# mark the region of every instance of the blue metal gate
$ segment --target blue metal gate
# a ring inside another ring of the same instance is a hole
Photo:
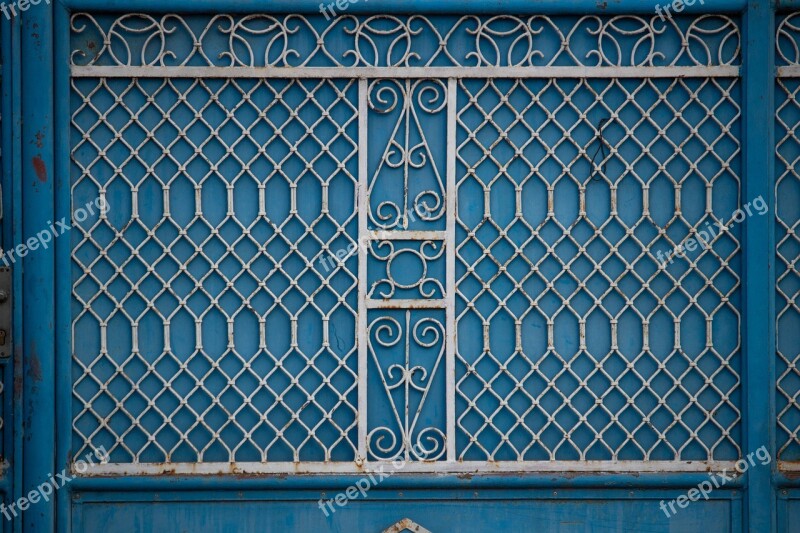
[[[16,244],[48,230],[53,243],[36,251],[29,243],[15,265],[18,355],[4,379],[4,412],[16,412],[2,442],[10,460],[3,484],[14,530],[157,531],[167,527],[205,530],[477,531],[539,527],[549,530],[790,530],[795,513],[800,425],[798,211],[800,24],[790,5],[776,12],[765,1],[672,3],[673,15],[657,4],[503,3],[499,6],[387,4],[261,5],[173,1],[170,5],[69,0],[66,6],[36,4],[2,26],[4,58],[3,157],[4,240]],[[43,499],[41,485],[63,468],[68,478]]]

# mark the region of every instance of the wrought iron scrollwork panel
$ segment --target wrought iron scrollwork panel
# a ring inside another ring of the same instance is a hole
[[[444,242],[429,240],[401,241],[372,241],[368,260],[370,264],[368,270],[370,274],[368,298],[373,299],[443,299],[445,295],[444,279],[445,271]]]
[[[447,166],[448,114],[452,107],[447,80],[378,79],[362,85],[369,132],[366,173],[361,182],[367,188],[365,212],[361,212],[367,277],[363,290],[369,312],[364,351],[369,361],[367,366],[365,450],[367,460],[435,461],[448,459],[448,422],[446,364],[454,342],[447,334],[453,314],[444,310],[448,304],[447,265],[453,259],[446,253],[453,248],[445,230],[454,213],[448,203]]]
[[[378,314],[372,311],[368,333],[370,345],[370,374],[377,383],[371,389],[369,399],[369,430],[367,440],[368,458],[374,460],[394,460],[435,461],[445,457],[446,428],[443,408],[446,402],[444,367],[445,343],[445,318],[443,312],[396,310]]]
[[[674,17],[664,20],[657,16],[567,17],[501,15],[492,17],[412,16],[406,17],[387,15],[363,16],[341,15],[328,22],[323,16],[277,15],[268,14],[196,16],[129,14],[118,16],[77,13],[72,16],[72,64],[79,65],[157,66],[393,67],[488,66],[508,67],[517,66],[710,66],[739,65],[741,37],[738,25],[732,18],[722,15],[707,15],[694,18]]]
[[[446,151],[445,147],[447,88],[441,80],[376,80],[370,84],[368,93],[369,109],[370,152],[381,157],[370,160],[369,172],[371,177],[369,188],[370,210],[370,229],[423,230],[443,230],[445,225],[445,173]]]

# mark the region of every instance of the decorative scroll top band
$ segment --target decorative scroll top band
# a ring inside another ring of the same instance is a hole
[[[779,67],[784,66],[790,66],[795,67],[800,66],[800,13],[793,13],[780,20],[776,34],[776,48],[777,54],[776,63]]]
[[[116,16],[78,13],[71,17],[71,62],[73,66],[174,67],[569,67],[707,67],[740,65],[740,30],[737,21],[727,16],[676,17],[665,22],[656,16],[573,17],[453,16],[341,16],[329,22],[321,16],[226,15],[196,16],[129,14]]]

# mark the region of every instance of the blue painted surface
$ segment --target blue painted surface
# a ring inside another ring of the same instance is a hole
[[[130,531],[155,532],[169,524],[179,524],[187,531],[290,531],[380,532],[402,518],[408,518],[431,531],[484,532],[489,531],[630,532],[655,533],[689,531],[744,531],[737,515],[741,507],[739,495],[725,493],[708,502],[694,503],[669,520],[659,509],[660,498],[677,498],[677,493],[638,493],[634,494],[607,492],[602,499],[566,491],[555,495],[551,492],[515,494],[506,492],[488,493],[470,491],[457,493],[405,491],[401,493],[389,493],[375,490],[369,493],[368,500],[354,500],[326,516],[318,507],[319,494],[272,494],[242,493],[228,501],[218,501],[218,494],[196,493],[192,495],[162,493],[127,496],[123,502],[101,494],[81,494],[81,500],[75,507],[75,530],[99,533],[129,523]]]
[[[22,199],[21,161],[18,156],[21,151],[21,121],[12,118],[21,116],[21,102],[20,87],[21,59],[19,51],[21,36],[19,19],[0,22],[0,35],[3,45],[3,112],[4,122],[2,149],[5,155],[2,184],[4,215],[2,225],[3,244],[21,241]],[[3,400],[5,406],[4,435],[5,451],[9,466],[3,480],[6,490],[3,501],[17,498],[21,492],[22,480],[22,389],[15,384],[21,384],[23,379],[21,359],[22,351],[17,344],[14,350],[13,363],[6,363]],[[22,339],[22,307],[23,297],[21,269],[15,269],[13,275],[13,292],[15,296],[13,333],[15,339]],[[22,531],[22,522],[18,520],[4,526],[4,531]]]
[[[655,5],[663,6],[668,2],[659,2],[652,0],[617,0],[599,3],[594,0],[449,0],[435,2],[423,0],[376,1],[353,2],[347,12],[358,13],[430,13],[453,14],[479,13],[518,14],[562,14],[566,13],[587,14],[653,13]],[[204,13],[219,11],[243,13],[258,12],[291,13],[318,12],[320,0],[246,0],[233,3],[217,0],[173,0],[167,4],[150,0],[136,0],[127,2],[120,0],[66,0],[64,5],[72,9],[78,8],[87,10],[114,11],[195,12]],[[695,14],[713,12],[736,12],[742,10],[746,4],[746,0],[705,0],[702,4],[699,0],[690,5],[686,2],[684,13]]]
[[[57,276],[55,282],[55,293],[56,311],[55,315],[56,341],[56,361],[55,390],[56,398],[69,397],[71,386],[70,361],[71,345],[71,320],[69,314],[69,291],[70,281],[67,276]],[[69,47],[57,46],[54,51],[55,100],[59,102],[67,102],[69,98]],[[56,441],[55,470],[67,469],[75,452],[70,447],[70,428],[68,424],[56,424]],[[66,153],[69,149],[69,136],[62,134],[69,129],[69,110],[67,105],[56,105],[54,117],[56,149],[58,153]],[[71,199],[68,192],[69,186],[66,180],[56,180],[55,219],[71,218]],[[53,8],[54,18],[54,41],[65,42],[69,39],[69,13],[62,4],[56,3]],[[62,238],[55,243],[55,272],[67,272],[70,267],[70,240]],[[71,490],[63,490],[58,492],[55,502],[58,516],[66,516],[69,512],[71,501]],[[69,405],[63,401],[56,401],[56,420],[65,420],[69,418]],[[67,175],[69,171],[70,161],[62,157],[55,162],[56,174],[60,176]],[[70,531],[70,524],[68,520],[61,519],[56,522],[56,531],[63,533]]]
[[[0,224],[0,231],[3,247],[13,240],[14,214],[19,209],[14,209],[14,204],[18,202],[19,196],[14,193],[14,169],[18,163],[13,155],[19,145],[18,129],[13,117],[19,116],[19,101],[15,99],[15,92],[13,88],[13,71],[20,66],[14,52],[12,26],[10,21],[0,20],[0,94],[2,94],[2,122],[0,132],[1,160],[2,178],[0,182],[3,191],[2,206],[4,216]],[[0,401],[0,411],[4,425],[0,433],[0,441],[2,448],[2,455],[9,464],[0,475],[0,490],[3,500],[8,499],[13,493],[15,472],[22,470],[13,468],[14,458],[15,421],[18,417],[14,416],[15,401],[14,394],[4,391],[13,391],[13,385],[15,365],[12,358],[0,361],[0,379],[4,392]],[[4,524],[4,531],[11,531],[10,524]]]
[[[745,411],[748,423],[745,433],[745,453],[753,452],[761,446],[770,446],[772,457],[776,457],[774,442],[775,395],[771,393],[775,384],[774,313],[774,270],[765,258],[771,258],[774,250],[774,216],[750,217],[745,224],[745,268],[743,338],[746,365],[744,374],[747,402]],[[774,69],[775,43],[774,18],[765,2],[751,1],[745,15],[744,49],[747,54],[744,67],[747,125],[745,131],[744,155],[745,163],[744,198],[768,198],[769,212],[774,213],[774,154],[762,148],[774,146]],[[774,461],[768,468],[754,469],[748,473],[748,497],[746,505],[746,522],[751,530],[773,530],[775,526],[774,495],[770,486],[771,470],[775,465]]]
[[[780,533],[790,533],[797,530],[797,524],[800,523],[800,494],[797,489],[790,489],[778,491],[777,497],[776,516],[777,514],[776,525],[776,530]]]
[[[23,329],[18,348],[22,351],[23,395],[22,431],[22,477],[20,494],[25,494],[43,482],[54,471],[55,413],[54,367],[55,363],[54,307],[54,250],[50,248],[26,256],[19,268],[25,269],[22,281],[22,319]],[[21,107],[22,125],[21,164],[22,230],[20,234],[26,239],[46,227],[46,220],[53,220],[55,195],[54,153],[53,38],[52,29],[53,19],[51,11],[46,8],[31,9],[21,14],[21,92],[24,96]],[[21,521],[23,531],[51,531],[55,523],[55,504],[51,500],[39,504],[24,515]]]
[[[682,491],[652,492],[645,499],[625,498],[607,488],[626,486],[693,486],[701,479],[697,475],[645,476],[537,476],[528,478],[495,476],[470,481],[454,477],[437,480],[419,478],[395,479],[386,485],[408,490],[431,484],[507,487],[517,485],[560,487],[585,484],[590,489],[555,500],[545,492],[523,496],[504,491],[491,497],[453,492],[371,495],[368,502],[353,503],[328,522],[315,506],[320,494],[304,492],[302,487],[346,486],[356,478],[337,476],[328,480],[305,478],[291,479],[295,492],[246,494],[236,501],[211,504],[204,500],[226,499],[218,494],[168,492],[168,488],[215,487],[226,491],[282,484],[280,479],[255,480],[163,478],[89,480],[74,485],[93,492],[82,492],[74,507],[68,490],[59,495],[59,530],[69,531],[68,513],[73,512],[73,531],[160,531],[178,524],[190,531],[295,530],[378,530],[407,515],[433,531],[527,530],[533,524],[547,531],[707,531],[772,530],[774,484],[769,471],[759,470],[747,476],[748,495],[742,504],[740,496],[720,491],[712,503],[694,504],[669,522],[658,512],[657,499],[677,497]],[[53,261],[67,272],[69,243],[59,242],[56,259],[48,253],[32,257],[26,264],[24,330],[23,348],[28,356],[30,343],[35,342],[45,387],[31,381],[31,359],[26,360],[26,408],[28,415],[23,486],[41,482],[57,463],[59,470],[74,451],[70,428],[69,313],[57,312],[58,348],[51,347],[52,329],[53,300],[62,312],[70,300],[68,276],[53,277]],[[65,61],[67,46],[55,47],[60,63],[52,59],[51,22],[44,9],[30,12],[29,23],[38,25],[35,32],[29,25],[24,33],[23,81],[24,146],[10,149],[22,153],[20,189],[25,208],[25,228],[41,228],[45,220],[69,213],[68,165],[64,156],[69,151]],[[740,401],[745,413],[743,435],[745,451],[761,447],[766,436],[774,450],[773,344],[774,330],[770,322],[774,303],[772,274],[765,259],[771,257],[773,241],[762,236],[775,234],[768,216],[744,226],[743,268],[750,281],[743,288],[745,300],[743,368],[748,384]],[[772,63],[762,58],[771,53],[772,13],[765,2],[753,1],[746,17],[744,100],[745,110],[744,198],[771,197],[772,125],[762,117],[771,115]],[[591,12],[594,4],[544,2],[494,5],[465,3],[438,5],[436,9],[457,11],[478,10]],[[26,516],[25,531],[50,531],[54,520],[53,507],[40,504]],[[43,185],[31,179],[31,158],[39,155],[60,177]],[[777,524],[789,532],[800,516],[796,502],[780,500]],[[143,3],[154,10],[206,11],[220,5],[199,2],[158,4]],[[133,10],[132,3],[80,2],[82,8]],[[606,12],[650,12],[640,3],[616,2]],[[60,132],[55,141],[59,157],[53,157],[52,138],[46,137],[42,148],[35,144],[39,128]],[[739,10],[745,2],[708,2],[706,10]],[[61,43],[67,32],[65,14],[57,7],[61,18],[55,22]],[[58,457],[53,463],[54,420],[60,420]],[[297,2],[268,5],[271,11],[298,10]],[[129,492],[141,488],[166,491],[156,497]],[[251,11],[257,5],[244,2],[225,10]],[[407,11],[425,7],[394,2],[393,9]],[[56,85],[59,104],[53,116],[51,87]],[[6,204],[20,198],[20,192],[3,198]],[[53,394],[57,378],[60,402],[56,406]],[[779,478],[779,484],[796,484],[795,480]],[[300,4],[299,8],[315,11],[318,6]],[[429,421],[441,420],[441,413],[432,413]],[[373,3],[357,9],[378,10]],[[15,171],[4,162],[4,173]],[[4,225],[4,239],[11,231]],[[62,65],[53,73],[52,64]],[[4,118],[8,104],[4,97]]]

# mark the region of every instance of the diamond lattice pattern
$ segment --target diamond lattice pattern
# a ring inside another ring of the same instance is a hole
[[[797,168],[800,163],[800,141],[796,130],[800,122],[800,79],[779,79],[776,94],[777,111],[776,120],[777,157],[776,164],[776,264],[777,361],[776,365],[777,387],[776,409],[778,414],[777,445],[781,459],[785,461],[800,461],[800,372],[797,365],[800,361],[800,307],[797,300],[800,293],[800,273],[797,268],[800,255],[800,178]]]
[[[739,200],[740,144],[739,83],[735,79],[553,80],[466,80],[459,83],[458,137],[457,302],[456,408],[458,457],[463,460],[721,460],[739,457],[741,410],[739,325],[740,313],[740,230],[735,224],[722,233],[715,224],[728,224]],[[664,263],[665,254],[688,238],[715,227],[710,243]]]
[[[349,80],[77,79],[72,82],[73,208],[103,196],[110,206],[107,215],[91,216],[73,232],[73,367],[74,449],[77,457],[90,445],[106,447],[114,462],[353,461],[356,448],[356,348],[357,270],[355,257],[324,263],[318,261],[328,250],[345,248],[357,238],[356,208],[357,134],[355,83]]]

